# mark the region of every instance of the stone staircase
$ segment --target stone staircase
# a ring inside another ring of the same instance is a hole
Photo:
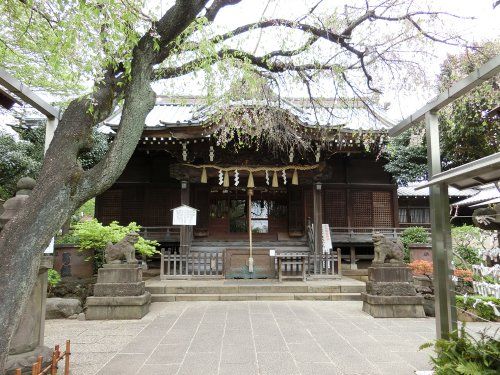
[[[365,292],[365,283],[360,281],[348,278],[324,280],[292,281],[285,281],[280,283],[276,280],[232,280],[228,279],[210,280],[161,280],[157,277],[146,280],[146,289],[151,293],[153,302],[196,301],[239,301],[264,300],[268,301],[301,300],[346,301],[361,301],[361,292]]]

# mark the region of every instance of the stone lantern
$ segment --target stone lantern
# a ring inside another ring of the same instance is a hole
[[[52,350],[44,345],[45,312],[48,278],[48,269],[52,268],[53,257],[43,256],[40,265],[37,279],[25,308],[21,316],[18,327],[11,341],[10,349],[6,364],[6,369],[7,373],[17,368],[31,368],[31,365],[36,361],[38,356],[43,356],[43,363],[50,362],[52,353]],[[26,202],[32,189],[35,187],[35,180],[28,177],[24,177],[19,180],[17,184],[18,191],[14,197],[7,200],[3,205],[4,210],[0,217],[0,230],[4,227],[7,222],[15,216]]]

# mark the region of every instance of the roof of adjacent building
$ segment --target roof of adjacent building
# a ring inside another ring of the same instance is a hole
[[[498,188],[493,184],[487,184],[477,188],[478,193],[470,197],[456,202],[452,204],[455,206],[474,206],[476,207],[496,203],[500,201],[500,192]]]
[[[429,187],[417,189],[419,186],[424,185],[428,181],[422,181],[420,182],[412,182],[405,186],[399,186],[397,192],[399,197],[429,197]],[[453,187],[449,186],[448,193],[450,197],[469,197],[474,195],[478,193],[478,190],[474,189],[467,189],[459,190]]]
[[[313,107],[311,103],[304,98],[274,100],[274,101],[256,99],[252,100],[240,100],[227,102],[219,105],[215,104],[211,105],[206,105],[206,99],[202,97],[174,97],[158,96],[155,106],[146,119],[146,127],[153,128],[163,128],[185,126],[197,126],[202,125],[218,112],[230,107],[266,107],[280,109],[288,111],[304,126],[316,126],[340,128],[344,131],[386,131],[396,123],[388,117],[382,108],[370,109],[352,100],[346,104],[330,99],[317,100],[320,104]],[[116,110],[103,124],[115,128],[119,125],[122,110]]]

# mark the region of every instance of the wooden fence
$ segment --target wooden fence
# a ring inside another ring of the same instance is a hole
[[[327,253],[319,254],[309,254],[308,270],[310,277],[317,278],[337,278],[342,276],[341,255],[341,251],[338,247],[336,250],[333,250]]]
[[[70,340],[66,340],[66,346],[65,351],[61,353],[59,345],[56,345],[54,351],[53,351],[50,365],[42,369],[43,357],[41,356],[38,357],[36,362],[32,365],[31,375],[57,375],[58,371],[58,363],[64,359],[64,375],[69,375],[70,365],[70,357],[71,353],[70,346]],[[14,375],[22,375],[22,368],[16,368]]]
[[[191,252],[188,254],[177,254],[163,250],[161,251],[160,274],[162,280],[175,279],[215,279],[224,277],[223,251],[213,252]],[[278,254],[276,255],[282,258],[281,262],[276,261],[275,265],[276,269],[284,278],[293,277],[299,277],[306,274],[313,278],[333,278],[342,277],[341,265],[340,248],[329,253],[321,254],[315,254],[311,253],[301,254],[296,253]],[[281,273],[279,268],[281,265]]]
[[[161,253],[160,274],[162,279],[178,279],[201,278],[223,278],[223,252],[191,252],[188,254],[173,254],[162,250]]]

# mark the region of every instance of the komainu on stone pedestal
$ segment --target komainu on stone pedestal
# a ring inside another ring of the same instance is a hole
[[[124,238],[115,244],[109,241],[105,249],[105,259],[107,264],[116,263],[120,264],[122,260],[125,259],[127,263],[137,263],[135,256],[135,249],[134,245],[138,242],[139,237],[138,233],[132,232],[127,234]]]
[[[375,252],[375,258],[371,267],[368,268],[368,280],[366,284],[366,293],[362,293],[363,307],[363,311],[375,317],[380,318],[389,317],[412,318],[425,317],[425,313],[423,307],[423,297],[417,295],[413,282],[412,270],[403,263],[403,258],[402,245],[400,241],[393,242],[380,233],[375,233],[373,237]]]
[[[388,260],[392,263],[403,263],[403,246],[402,241],[398,239],[394,242],[386,238],[383,234],[379,233],[374,233],[372,237],[373,242],[374,246],[374,263],[383,263]]]
[[[130,233],[123,239],[115,244],[109,243],[105,250],[105,257],[107,264],[98,270],[98,277],[97,282],[94,287],[94,296],[87,298],[87,304],[86,319],[91,320],[136,319],[140,319],[148,313],[151,300],[151,296],[149,292],[145,290],[145,284],[142,280],[142,269],[135,258],[135,250],[134,245],[138,239],[137,233]],[[123,259],[127,263],[122,263]]]

